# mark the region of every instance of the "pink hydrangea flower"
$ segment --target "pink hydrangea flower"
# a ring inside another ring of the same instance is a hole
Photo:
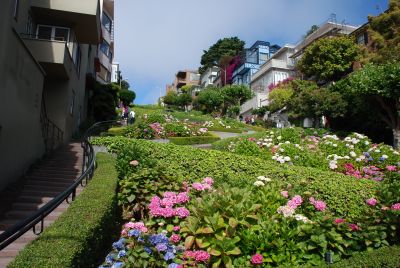
[[[194,259],[195,259],[196,262],[206,262],[209,260],[210,256],[211,255],[207,252],[202,250],[197,250],[199,251],[185,251],[183,255],[184,259],[189,259],[187,258]]]
[[[187,192],[182,192],[178,194],[177,198],[177,202],[180,203],[185,203],[189,202],[190,199]]]
[[[203,191],[204,187],[203,189],[203,184],[199,183],[195,182],[197,183],[193,183],[192,186],[195,190],[199,191]]]
[[[360,230],[360,227],[356,224],[352,223],[348,225],[351,230],[352,231],[356,231]]]
[[[203,179],[203,183],[210,185],[210,186],[213,185],[214,181],[211,177],[207,177]]]
[[[170,241],[174,243],[178,243],[181,239],[180,235],[176,234],[173,234],[172,236],[171,234]]]
[[[377,200],[374,198],[370,198],[366,200],[366,204],[370,206],[375,206],[377,204]]]
[[[189,210],[183,207],[180,207],[175,210],[175,215],[179,217],[180,218],[185,218],[189,216],[190,214]]]
[[[174,226],[173,228],[173,232],[174,230],[175,232],[180,231],[180,226]]]
[[[136,160],[132,160],[130,163],[130,165],[134,166],[138,166],[139,164],[140,163]]]
[[[290,208],[295,209],[302,204],[303,201],[301,196],[299,195],[294,196],[291,200],[289,200],[287,204]]]
[[[289,196],[288,191],[281,191],[280,193],[283,197],[288,198]]]
[[[320,200],[316,200],[312,197],[309,198],[310,203],[314,206],[316,210],[320,211],[324,211],[326,208],[326,203],[324,201]]]
[[[251,263],[255,265],[260,264],[264,263],[263,262],[263,257],[262,255],[257,253],[258,254],[254,254],[251,258]]]
[[[392,205],[391,208],[392,210],[396,211],[400,210],[400,203],[396,203]]]
[[[389,166],[386,166],[386,169],[389,171],[396,171],[396,166],[391,165],[387,165]]]
[[[334,220],[334,223],[338,225],[344,223],[345,221],[345,219],[339,218],[338,218]]]

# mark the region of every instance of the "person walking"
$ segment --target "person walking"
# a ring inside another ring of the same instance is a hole
[[[132,109],[129,113],[129,123],[130,125],[134,124],[135,120],[135,113]]]

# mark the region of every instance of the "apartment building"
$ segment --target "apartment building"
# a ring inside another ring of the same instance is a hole
[[[100,4],[101,10],[100,14],[101,18],[101,37],[100,44],[98,48],[98,55],[96,71],[97,71],[96,80],[102,84],[106,84],[112,82],[113,61],[114,55],[114,0],[100,0]]]
[[[119,63],[115,62],[113,63],[112,64],[111,81],[113,83],[118,83],[120,80],[120,67]]]
[[[213,86],[214,84],[214,82],[218,75],[219,70],[220,72],[220,67],[213,66],[213,67],[207,69],[200,77],[200,86],[201,88],[205,88],[209,86]]]
[[[0,92],[0,175],[0,190],[4,189],[26,171],[28,167],[38,159],[47,151],[62,143],[69,141],[86,117],[87,101],[90,89],[91,83],[95,76],[95,59],[101,34],[100,21],[100,0],[32,0],[28,1],[16,0],[3,0],[0,4],[0,80],[2,84]]]
[[[239,84],[250,85],[251,79],[254,74],[259,70],[260,66],[266,62],[280,47],[277,45],[271,45],[270,42],[262,41],[256,41],[250,48],[246,49],[239,55],[240,59],[240,63],[235,68],[232,75],[232,84]]]
[[[182,87],[187,85],[198,86],[200,81],[200,75],[198,71],[188,70],[181,70],[176,73],[174,82],[170,85],[166,85],[166,93],[173,91],[179,93]]]

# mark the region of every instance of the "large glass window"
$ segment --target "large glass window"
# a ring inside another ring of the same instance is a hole
[[[35,36],[39,39],[45,39],[49,40],[58,41],[69,42],[70,30],[69,28],[53,26],[45,25],[38,25],[37,28],[37,36]]]
[[[112,29],[112,20],[104,13],[103,12],[102,23],[103,25],[107,31],[111,33]]]
[[[113,55],[110,45],[103,39],[102,43],[100,45],[100,49],[110,60],[111,62]]]

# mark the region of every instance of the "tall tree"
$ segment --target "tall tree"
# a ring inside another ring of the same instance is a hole
[[[378,16],[369,16],[369,27],[368,31],[371,39],[369,44],[370,58],[373,62],[380,63],[399,60],[400,56],[400,0],[390,0],[388,10]]]
[[[221,58],[228,56],[235,56],[244,49],[245,42],[241,40],[237,37],[232,37],[228,38],[220,39],[207,50],[204,50],[201,59],[201,67],[199,68],[199,72],[202,73],[209,68],[213,66],[217,63],[220,64]]]
[[[325,38],[318,40],[305,49],[305,51],[297,65],[298,70],[307,78],[312,79],[323,84],[330,81],[336,81],[352,70],[352,64],[361,56],[361,48],[353,42],[353,40],[348,37],[342,36],[343,37]]]
[[[200,110],[207,113],[211,113],[216,111],[220,111],[221,106],[224,100],[223,96],[220,90],[215,88],[206,88],[200,92],[196,100],[196,101],[199,106]]]
[[[385,124],[392,129],[394,140],[393,138],[393,143],[396,148],[400,147],[400,62],[392,62],[382,65],[368,64],[361,69],[355,72],[347,78],[337,83],[336,88],[342,88],[339,90],[351,92],[356,97],[364,97],[368,102],[364,104],[369,106],[370,112],[376,112]]]
[[[250,88],[244,85],[230,85],[222,88],[222,93],[224,101],[223,114],[226,114],[229,108],[235,106],[240,107],[243,103],[252,98],[254,94],[253,93],[250,89]]]
[[[133,91],[126,89],[121,89],[121,91],[119,93],[119,97],[121,101],[125,106],[129,106],[133,102],[136,97],[136,93]]]

